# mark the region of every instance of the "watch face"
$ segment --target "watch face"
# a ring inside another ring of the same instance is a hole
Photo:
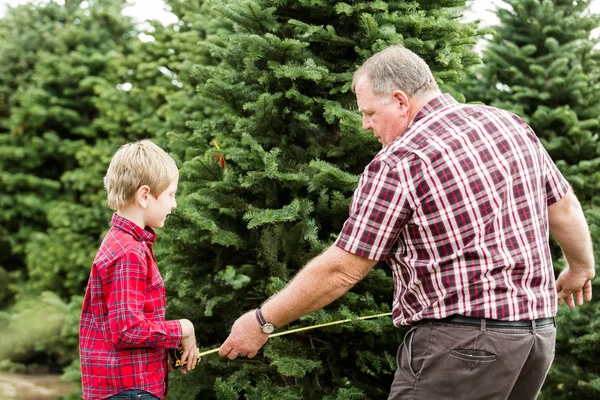
[[[275,329],[275,326],[271,323],[267,322],[261,327],[263,331],[263,332],[268,334],[272,333]]]

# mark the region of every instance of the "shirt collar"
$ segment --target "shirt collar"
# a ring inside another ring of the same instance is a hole
[[[134,223],[127,219],[121,216],[114,212],[111,223],[113,227],[133,236],[136,241],[142,242],[146,242],[152,245],[155,239],[156,235],[153,229],[149,227],[143,229]]]
[[[457,102],[450,94],[446,93],[438,96],[432,99],[421,108],[410,123],[409,127],[421,119],[432,113],[437,111],[446,106],[453,104]]]

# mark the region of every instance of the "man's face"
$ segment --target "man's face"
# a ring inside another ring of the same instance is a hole
[[[408,106],[406,96],[403,92],[397,90],[393,92],[390,100],[384,104],[381,97],[374,95],[371,89],[371,85],[367,77],[365,76],[359,78],[356,84],[355,89],[359,110],[362,114],[363,125],[363,129],[372,131],[374,135],[384,147],[393,141],[405,131],[409,123],[408,112]]]

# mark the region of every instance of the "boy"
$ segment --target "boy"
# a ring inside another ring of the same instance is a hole
[[[194,327],[188,319],[165,321],[166,298],[164,284],[153,255],[152,247],[155,237],[154,228],[162,228],[166,218],[176,206],[175,194],[178,181],[178,172],[175,162],[160,148],[148,140],[123,145],[112,158],[104,180],[109,207],[117,212],[112,216],[112,226],[106,235],[93,263],[83,305],[80,326],[80,353],[83,393],[84,400],[113,398],[118,399],[157,399],[165,397],[167,390],[168,348],[183,347],[182,360],[187,360],[183,373],[195,368],[197,358]]]

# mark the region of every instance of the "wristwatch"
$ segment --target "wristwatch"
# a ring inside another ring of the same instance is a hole
[[[256,317],[261,328],[263,332],[267,334],[271,334],[275,330],[275,326],[273,323],[269,322],[266,321],[262,313],[261,308],[260,308],[256,310]]]

